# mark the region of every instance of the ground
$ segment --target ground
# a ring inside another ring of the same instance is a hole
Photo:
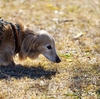
[[[27,27],[34,29],[43,29],[47,31],[55,38],[56,44],[57,52],[60,57],[62,61],[62,62],[58,64],[49,62],[49,61],[42,56],[41,55],[39,59],[33,60],[27,59],[26,61],[22,62],[19,61],[17,55],[14,59],[16,63],[16,66],[11,66],[3,67],[5,66],[0,66],[0,99],[100,99],[100,0],[0,0],[0,17],[12,22],[17,19],[21,20],[25,23]]]

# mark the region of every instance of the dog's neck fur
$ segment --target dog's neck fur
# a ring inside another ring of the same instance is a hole
[[[34,47],[33,47],[33,45],[30,44],[35,43],[35,39],[38,37],[38,34],[34,33],[34,31],[28,28],[23,28],[21,24],[20,29],[21,32],[20,32],[21,39],[20,39],[20,46],[21,46],[21,48],[19,53],[19,57],[22,60],[27,58],[27,56],[33,59],[34,58],[38,57],[39,54],[41,54],[37,51],[36,47],[37,45],[34,44]],[[31,53],[32,52],[32,55],[29,55],[29,53]],[[35,48],[33,49],[33,48]],[[33,57],[34,56],[34,57]]]

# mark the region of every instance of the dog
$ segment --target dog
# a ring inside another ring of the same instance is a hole
[[[15,64],[14,63],[13,57],[17,54],[18,54],[20,60],[23,60],[27,58],[28,57],[32,59],[38,58],[37,57],[41,54],[43,54],[46,58],[52,62],[57,63],[59,63],[61,61],[56,52],[55,45],[55,41],[53,37],[46,31],[44,30],[40,30],[36,32],[33,30],[26,27],[19,22],[19,23],[14,24],[10,22],[5,21],[4,19],[0,19],[0,65],[6,66],[11,64]]]

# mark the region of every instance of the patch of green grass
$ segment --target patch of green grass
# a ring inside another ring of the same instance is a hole
[[[73,57],[73,53],[65,53],[67,54],[63,54],[59,55],[67,59],[71,59]]]

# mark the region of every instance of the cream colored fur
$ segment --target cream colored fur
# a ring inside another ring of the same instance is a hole
[[[40,55],[41,54],[42,54],[48,59],[53,62],[59,63],[60,61],[60,60],[56,52],[55,46],[55,42],[53,37],[50,34],[43,30],[37,31],[39,32],[34,32],[34,31],[28,28],[24,28],[24,27],[25,26],[20,23],[18,23],[18,24],[20,28],[20,33],[18,38],[18,42],[20,46],[19,56],[20,60],[23,60],[27,58],[28,57],[32,59],[34,59]],[[15,43],[14,34],[10,25],[9,24],[4,26],[6,27],[3,30],[2,35],[3,33],[3,37],[0,47],[0,65],[5,65],[14,64],[13,59],[13,57],[17,54],[14,52],[15,48]]]

